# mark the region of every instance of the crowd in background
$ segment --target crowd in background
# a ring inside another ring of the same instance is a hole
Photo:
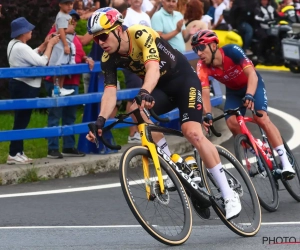
[[[96,9],[111,6],[119,10],[123,14],[125,26],[139,24],[151,27],[155,30],[176,49],[181,52],[192,50],[190,43],[192,35],[202,29],[222,30],[226,31],[236,29],[243,39],[243,48],[246,54],[251,54],[250,42],[256,30],[260,30],[261,23],[267,19],[277,17],[284,6],[294,4],[293,0],[284,0],[278,1],[272,0],[154,0],[76,0],[59,0],[60,3],[73,2],[72,9],[69,13],[72,24],[67,30],[73,37],[75,46],[74,63],[88,63],[91,69],[94,61],[99,61],[103,52],[97,44],[93,43],[90,55],[86,55],[81,47],[92,41],[92,35],[77,36],[74,31],[79,19],[88,19]],[[42,82],[40,78],[36,78],[28,83],[28,79],[11,79],[10,86],[12,93],[12,98],[31,98],[37,95]],[[48,143],[48,158],[61,158],[65,156],[84,156],[85,154],[76,149],[74,136],[65,136],[62,151],[60,154],[58,138],[49,138]],[[71,125],[75,123],[76,108],[66,107],[49,110],[48,126],[58,126],[61,118],[63,125]],[[58,41],[51,40],[51,33],[58,34],[54,27],[45,40],[44,50],[41,54],[40,48],[30,51],[26,54],[21,54],[25,57],[36,53],[35,57],[41,57],[32,63],[24,66],[39,66],[48,64],[51,50]],[[26,156],[23,150],[23,142],[17,141],[11,143],[7,164],[24,164],[32,162],[32,159]],[[25,44],[31,37],[31,31],[35,27],[26,21],[26,28],[22,30],[22,22],[18,19],[12,26],[16,33],[12,35],[13,39],[9,46],[15,46],[15,42],[20,40],[20,35]],[[62,87],[74,94],[78,94],[78,87],[81,75],[65,76]],[[126,88],[140,88],[144,82],[135,75],[124,69]],[[29,123],[31,111],[26,112],[26,123],[22,118],[24,111],[15,113],[15,120],[14,129],[25,129]],[[131,127],[128,137],[128,143],[140,143],[140,137],[136,127]],[[12,87],[26,83],[32,91],[28,91],[24,88],[23,95],[16,95]],[[22,48],[21,44],[17,44],[9,61],[11,67],[19,66],[15,61],[21,59],[12,59],[17,57],[17,47]],[[53,79],[47,77],[45,85],[50,98],[53,94]],[[85,92],[88,92],[89,73],[82,75],[85,86]],[[1,4],[0,7],[0,18],[6,18],[1,13]],[[130,101],[126,107],[130,107]],[[35,81],[36,85],[31,85]]]

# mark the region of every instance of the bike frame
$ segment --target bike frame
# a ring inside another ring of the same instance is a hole
[[[157,125],[146,123],[142,117],[139,108],[126,114],[120,114],[116,117],[118,120],[103,128],[102,133],[109,130],[119,123],[125,123],[133,125],[137,125],[141,138],[142,146],[148,148],[152,158],[158,180],[160,191],[163,195],[166,192],[162,173],[159,161],[159,157],[160,155],[175,172],[178,177],[185,188],[190,191],[191,194],[201,201],[204,206],[211,206],[211,196],[206,189],[199,187],[196,183],[192,181],[191,177],[182,171],[161,148],[154,143],[152,136],[152,132],[164,133],[165,134],[170,134],[181,137],[184,137],[181,131],[169,128],[162,127]],[[142,156],[142,161],[145,181],[146,195],[148,200],[152,199],[151,192],[151,187],[149,179],[150,175],[149,163],[147,156]],[[103,137],[99,137],[103,144],[110,148],[119,150],[121,147],[117,145],[112,145],[108,142]],[[134,115],[136,119],[136,122],[130,122],[123,120],[131,116],[129,115]],[[90,129],[96,136],[97,134],[94,124],[89,124]],[[144,110],[145,113],[149,118],[150,116],[146,110]],[[158,120],[164,121],[164,120],[159,118],[154,118]]]
[[[268,166],[271,171],[273,170],[273,164],[272,162],[267,155],[263,147],[265,146],[263,144],[262,146],[258,144],[258,140],[255,138],[254,137],[248,128],[246,124],[248,122],[258,125],[252,117],[243,116],[240,111],[237,111],[236,118],[241,130],[241,133],[247,136],[253,146],[253,148],[258,156],[258,151],[260,152]],[[263,137],[263,142],[266,142],[266,138],[267,138],[264,131],[259,127],[261,133]],[[247,164],[248,170],[250,170],[250,168],[249,164]],[[259,162],[260,160],[260,158],[258,157]]]

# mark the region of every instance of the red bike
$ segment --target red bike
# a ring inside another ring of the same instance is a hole
[[[261,135],[261,139],[255,138],[247,127],[246,123],[252,123],[258,125],[252,117],[243,116],[241,112],[242,107],[238,107],[238,108],[226,110],[223,114],[213,119],[214,122],[221,119],[230,114],[234,114],[241,129],[241,133],[235,137],[234,146],[236,157],[247,170],[255,187],[262,207],[271,212],[276,211],[279,204],[278,192],[279,186],[278,180],[281,180],[283,184],[292,197],[297,201],[300,202],[300,169],[292,152],[283,138],[282,139],[290,162],[295,171],[296,174],[294,178],[290,180],[284,180],[281,175],[282,167],[280,161],[269,143],[268,139],[263,129],[258,126]],[[216,131],[212,125],[211,130],[217,137],[222,135]],[[260,113],[253,111],[253,114],[262,117]]]

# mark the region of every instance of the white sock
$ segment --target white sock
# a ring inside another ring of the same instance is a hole
[[[171,156],[171,152],[170,151],[167,143],[165,137],[163,137],[157,144],[169,157]]]
[[[275,149],[277,152],[280,158],[281,164],[282,162],[283,170],[289,169],[292,169],[292,167],[288,159],[285,148],[284,149],[284,145],[280,145],[279,147],[278,145]]]
[[[212,174],[214,178],[221,190],[222,196],[225,199],[232,198],[234,194],[232,189],[230,188],[221,162],[214,167],[210,169],[208,169],[211,174]]]

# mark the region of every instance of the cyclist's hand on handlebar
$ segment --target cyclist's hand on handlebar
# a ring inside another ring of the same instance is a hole
[[[246,93],[245,97],[242,99],[244,106],[251,110],[254,110],[254,102],[255,100],[252,94]]]
[[[98,133],[99,136],[102,136],[102,130],[105,124],[106,119],[104,117],[100,116],[99,116],[96,121],[95,124],[97,131],[89,131],[89,132],[86,137],[86,139],[90,141],[95,143],[97,139],[95,133]]]
[[[203,118],[203,124],[206,131],[207,133],[208,131],[208,129],[211,125],[212,127],[213,121],[213,117],[211,113],[206,113],[206,114]]]
[[[154,98],[152,97],[148,91],[144,89],[140,89],[139,93],[138,94],[140,97],[141,95],[141,101],[140,110],[141,110],[145,109],[143,108],[150,109],[154,106],[155,102]]]

